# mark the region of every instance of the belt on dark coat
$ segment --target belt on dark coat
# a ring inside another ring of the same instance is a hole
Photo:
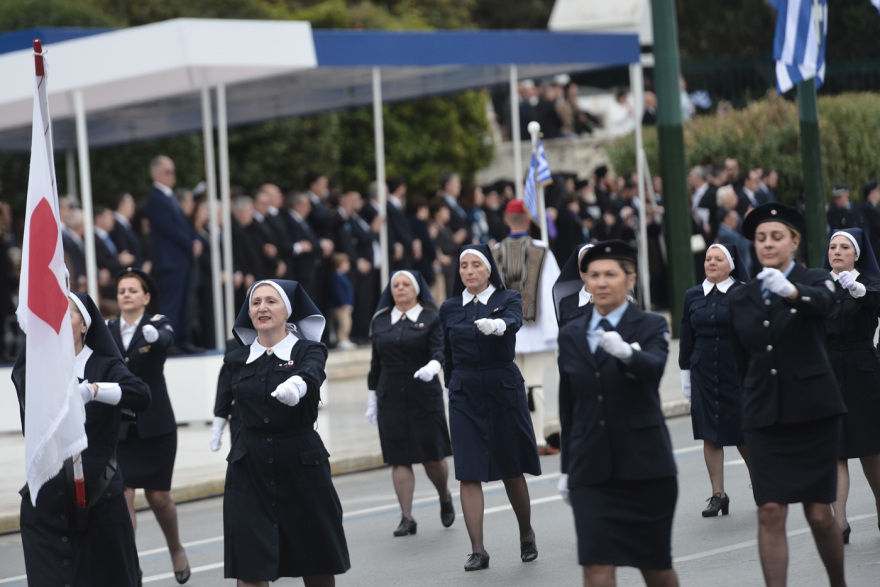
[[[514,364],[512,360],[508,361],[505,361],[489,363],[463,364],[454,364],[454,370],[471,371],[490,370],[504,368]]]

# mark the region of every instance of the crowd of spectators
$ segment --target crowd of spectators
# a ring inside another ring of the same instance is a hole
[[[444,174],[434,193],[409,194],[405,178],[389,179],[386,219],[381,218],[375,184],[365,194],[333,185],[322,172],[310,172],[303,186],[291,190],[267,182],[250,194],[235,189],[230,227],[219,217],[220,230],[231,230],[233,268],[220,278],[232,280],[235,307],[240,307],[250,286],[257,280],[274,277],[300,281],[331,324],[326,342],[346,349],[369,341],[369,324],[381,290],[380,269],[387,262],[390,271],[415,268],[424,275],[438,304],[452,295],[459,246],[470,243],[496,243],[509,233],[503,217],[507,202],[516,196],[513,181],[501,180],[485,185],[463,185],[457,173]],[[200,185],[194,190],[175,187],[173,160],[158,156],[151,162],[152,190],[138,198],[126,191],[114,195],[107,206],[94,207],[94,231],[101,309],[106,317],[118,315],[114,276],[126,266],[138,267],[152,274],[160,284],[157,307],[174,325],[177,351],[192,352],[215,346],[214,310],[208,229],[208,203]],[[581,243],[617,238],[637,245],[640,210],[636,172],[617,175],[605,165],[597,167],[587,180],[571,174],[557,174],[545,191],[551,249],[561,265]],[[741,233],[742,218],[752,207],[774,200],[778,176],[773,169],[753,168],[743,171],[735,158],[727,158],[722,165],[695,166],[686,178],[691,200],[691,245],[696,283],[702,279],[704,250],[715,241],[737,249],[750,270],[753,262],[750,244]],[[17,265],[20,254],[11,211],[6,205],[0,208],[0,271],[12,277],[0,281],[0,359],[11,360],[22,343],[14,318]],[[865,227],[876,253],[880,253],[880,188],[874,180],[862,186],[863,205],[850,200],[848,186],[834,185],[828,212],[829,229]],[[648,190],[646,218],[651,297],[655,308],[668,307],[663,219],[663,185],[657,176]],[[73,291],[87,292],[83,211],[64,196],[59,202],[64,250]],[[383,221],[388,227],[388,257],[382,259],[379,236]]]

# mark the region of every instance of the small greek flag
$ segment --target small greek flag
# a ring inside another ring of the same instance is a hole
[[[825,56],[828,14],[827,9],[827,0],[770,0],[771,5],[777,10],[778,15],[774,41],[773,56],[776,61],[777,89],[780,94],[786,92],[799,82],[815,78],[816,88],[820,87],[824,79],[825,69]],[[877,5],[880,0],[871,0]]]
[[[537,143],[537,154],[533,152],[526,180],[524,191],[524,204],[535,221],[539,221],[539,216],[537,198],[537,188],[546,186],[552,183],[552,176],[543,146],[539,137]]]

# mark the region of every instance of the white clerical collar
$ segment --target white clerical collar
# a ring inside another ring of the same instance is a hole
[[[84,373],[85,367],[89,359],[92,355],[93,351],[89,346],[84,344],[83,349],[75,356],[74,369],[75,375],[80,379],[84,379],[85,377]]]
[[[164,194],[169,197],[173,197],[173,190],[169,187],[164,185],[158,182],[155,182],[152,184]]]
[[[735,278],[729,277],[722,282],[715,284],[706,279],[703,281],[702,285],[704,296],[709,294],[714,286],[722,293],[727,293],[730,287],[735,283]]]
[[[408,320],[415,323],[423,309],[421,305],[417,303],[416,305],[405,312],[401,312],[395,307],[392,308],[391,313],[391,323],[392,325],[398,322],[405,313]]]
[[[857,269],[854,268],[849,272],[854,279],[858,277],[860,273]],[[838,281],[839,279],[839,273],[834,273],[832,270],[831,275],[834,281]]]
[[[261,345],[257,338],[250,346],[250,354],[245,364],[250,364],[260,357],[269,350],[270,352],[282,360],[289,361],[291,355],[292,349],[298,340],[289,332],[286,337],[269,349]]]
[[[463,301],[462,305],[465,306],[473,301],[474,297],[478,299],[480,303],[487,305],[490,297],[497,289],[490,283],[487,288],[487,289],[475,296],[469,292],[465,289],[462,293],[462,297]]]
[[[578,293],[578,307],[582,307],[590,303],[592,298],[591,294],[585,288],[581,288]]]

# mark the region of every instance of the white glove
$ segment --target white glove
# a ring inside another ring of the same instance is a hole
[[[690,370],[682,370],[681,373],[682,390],[682,394],[690,403],[691,399],[691,381]]]
[[[79,390],[84,404],[88,403],[94,399],[96,394],[92,383],[87,380],[85,380],[79,384]]]
[[[856,298],[864,296],[866,292],[865,286],[857,281],[850,271],[844,271],[839,273],[838,278],[840,285],[849,291],[852,296]]]
[[[142,333],[144,338],[147,342],[152,344],[158,340],[159,334],[156,328],[150,324],[148,324],[142,327]]]
[[[270,395],[282,403],[289,406],[296,406],[302,397],[306,394],[307,386],[303,379],[299,375],[294,375],[284,382],[278,385],[274,391]]]
[[[376,391],[370,390],[368,393],[367,407],[365,415],[369,423],[373,424],[377,423],[378,408],[377,403],[377,398]]]
[[[796,288],[785,276],[780,270],[773,268],[764,268],[756,277],[762,281],[764,287],[771,292],[785,298],[791,297],[796,292]]]
[[[413,377],[419,379],[424,382],[429,382],[439,373],[441,366],[437,360],[431,360],[424,366],[416,371]]]
[[[215,452],[219,451],[222,446],[222,435],[227,422],[227,418],[214,417],[211,432],[211,437],[209,445],[211,450]]]
[[[629,359],[633,353],[633,348],[623,340],[619,333],[615,331],[606,332],[601,331],[601,337],[598,344],[605,352],[614,357],[623,360]]]
[[[483,318],[475,321],[475,324],[483,335],[502,335],[506,329],[506,323],[501,319],[493,319]]]
[[[557,485],[557,489],[561,496],[563,501],[570,506],[571,504],[570,496],[570,492],[568,488],[568,482],[569,474],[561,474],[558,481]]]

